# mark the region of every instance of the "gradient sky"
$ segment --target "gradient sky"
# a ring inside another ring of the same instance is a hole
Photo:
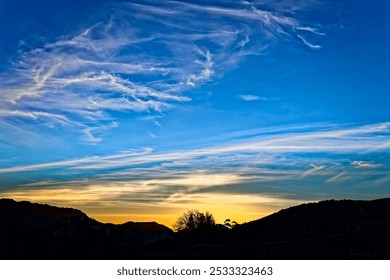
[[[177,216],[188,209],[209,210],[220,223],[227,218],[241,222],[259,218],[280,209],[301,203],[329,199],[371,199],[390,196],[390,2],[385,0],[329,1],[305,0],[202,1],[50,0],[0,0],[0,196],[81,209],[90,216],[104,222],[155,221],[171,226]]]

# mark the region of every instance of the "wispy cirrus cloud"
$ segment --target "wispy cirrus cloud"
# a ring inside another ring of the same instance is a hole
[[[133,166],[171,164],[187,162],[195,168],[199,166],[208,166],[208,163],[218,162],[222,167],[225,162],[246,165],[250,162],[262,164],[274,163],[275,158],[281,155],[321,153],[334,154],[355,154],[360,155],[389,150],[383,146],[390,141],[390,123],[385,123],[350,127],[328,127],[323,126],[317,127],[313,126],[310,130],[306,127],[296,131],[289,127],[285,131],[281,130],[274,134],[263,135],[259,132],[255,136],[250,134],[246,137],[242,134],[239,140],[231,140],[230,143],[217,146],[213,145],[208,147],[175,151],[156,152],[151,148],[146,148],[142,150],[131,150],[112,155],[88,157],[77,159],[30,165],[0,168],[0,173],[20,172],[54,168],[66,168],[76,170],[103,170],[125,168]],[[365,165],[363,161],[355,161],[353,165]],[[313,165],[314,169],[323,169]]]
[[[357,168],[369,169],[373,168],[381,166],[380,165],[380,164],[364,161],[357,160],[352,162],[352,165]]]
[[[326,179],[326,183],[337,183],[342,182],[348,179],[349,177],[348,172],[346,171],[344,171],[332,177],[327,180]]]
[[[387,122],[369,125],[355,126],[348,125],[344,127],[321,124],[309,126],[268,129],[265,134],[260,131],[242,131],[238,138],[234,135],[228,143],[218,146],[214,145],[202,148],[160,152],[150,148],[122,151],[116,154],[78,158],[70,160],[19,166],[13,166],[0,169],[0,180],[22,174],[45,174],[46,179],[18,182],[12,187],[0,189],[1,195],[20,200],[25,199],[59,205],[70,205],[94,212],[100,207],[109,207],[118,213],[128,205],[132,205],[129,211],[133,214],[151,206],[157,212],[163,209],[177,209],[177,211],[190,207],[213,209],[218,214],[219,209],[224,216],[230,213],[224,205],[231,203],[246,213],[261,216],[260,212],[267,208],[271,212],[286,206],[320,199],[375,196],[375,190],[385,186],[390,180],[385,156],[390,150],[381,147],[390,140],[390,126]]]
[[[297,35],[298,38],[302,40],[303,43],[312,49],[320,49],[321,47],[321,45],[311,43],[306,39],[302,36],[301,35]]]
[[[255,95],[249,94],[245,94],[247,95],[239,95],[239,98],[245,101],[260,101],[258,100],[265,101],[270,99],[268,98],[267,98]]]
[[[310,26],[299,26],[295,28],[298,30],[305,31],[319,35],[323,36],[326,35],[325,33],[318,31],[319,30],[315,28]]]
[[[302,178],[302,179],[312,175],[317,172],[322,170],[326,167],[322,166],[317,166],[314,164],[310,164],[311,168],[307,170],[304,172],[303,173],[300,178]]]
[[[285,15],[271,3],[267,9],[261,8],[265,5],[260,1],[236,3],[215,2],[214,6],[174,1],[164,2],[157,6],[154,2],[142,1],[137,3],[123,2],[104,4],[101,14],[96,16],[101,19],[80,31],[61,35],[55,40],[47,41],[39,46],[30,46],[28,51],[21,51],[19,57],[6,72],[0,74],[2,86],[0,106],[0,116],[4,121],[11,122],[18,118],[22,124],[31,118],[40,123],[60,122],[67,129],[77,131],[83,140],[96,144],[101,137],[99,131],[113,127],[112,121],[116,121],[117,125],[121,125],[118,120],[113,119],[113,112],[139,112],[158,113],[191,100],[185,93],[189,89],[199,86],[221,75],[235,66],[244,56],[260,54],[272,43],[279,40],[290,41],[301,24],[291,15]],[[300,27],[300,31],[318,32],[312,27]],[[290,3],[291,9],[299,7]],[[305,45],[311,46],[302,38]]]

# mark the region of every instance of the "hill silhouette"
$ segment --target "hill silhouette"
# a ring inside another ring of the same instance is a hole
[[[120,225],[104,224],[90,218],[84,213],[79,210],[68,208],[63,208],[27,202],[16,202],[10,199],[0,199],[0,259],[100,259],[145,258],[144,246],[150,242],[172,237],[173,233],[171,229],[153,222],[134,223],[130,222]]]
[[[254,248],[251,253],[255,257],[267,256],[272,258],[299,259],[313,258],[320,259],[365,259],[390,258],[390,199],[380,199],[371,201],[362,201],[344,200],[338,201],[332,200],[300,205],[285,209],[259,220],[242,225],[237,231],[238,238],[246,237],[250,244],[261,240],[263,243],[258,253]]]
[[[70,208],[63,208],[40,204],[32,203],[27,201],[17,202],[11,199],[0,199],[0,221],[13,223],[16,224],[39,224],[43,225],[52,223],[59,219],[69,218],[78,219],[88,219],[87,215],[79,210]]]
[[[0,199],[0,259],[390,259],[390,198],[369,201],[333,200],[304,204],[285,209],[261,219],[246,223],[229,229],[221,224],[188,232],[176,233],[164,226],[153,222],[148,223],[130,222],[120,225],[104,224],[90,218],[78,209],[62,208],[26,202],[18,202],[8,199]]]

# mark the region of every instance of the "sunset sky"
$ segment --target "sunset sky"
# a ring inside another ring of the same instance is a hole
[[[171,226],[179,215],[188,209],[208,210],[221,223],[227,218],[241,222],[252,220],[296,204],[327,199],[372,199],[390,196],[390,2],[385,0],[358,1],[280,0],[227,1],[75,0],[0,0],[0,197],[78,208],[101,222],[154,221]]]

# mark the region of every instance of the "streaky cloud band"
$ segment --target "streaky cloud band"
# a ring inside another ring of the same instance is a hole
[[[188,161],[201,163],[204,165],[210,161],[218,158],[218,162],[223,165],[223,162],[238,162],[239,158],[243,157],[244,163],[258,158],[259,154],[270,155],[322,153],[333,154],[344,154],[353,153],[362,155],[381,151],[386,153],[390,148],[390,123],[379,123],[378,124],[366,125],[343,128],[331,126],[328,130],[323,126],[309,131],[293,132],[294,128],[287,128],[286,132],[280,131],[273,135],[250,136],[246,137],[242,135],[240,140],[234,140],[229,144],[224,144],[220,146],[211,146],[203,148],[161,152],[155,152],[150,147],[140,151],[124,152],[112,155],[88,157],[77,159],[29,165],[0,168],[0,174],[56,168],[63,168],[77,170],[102,170],[124,168],[134,166],[166,163],[178,161]],[[354,161],[353,166],[368,167],[364,162]]]

